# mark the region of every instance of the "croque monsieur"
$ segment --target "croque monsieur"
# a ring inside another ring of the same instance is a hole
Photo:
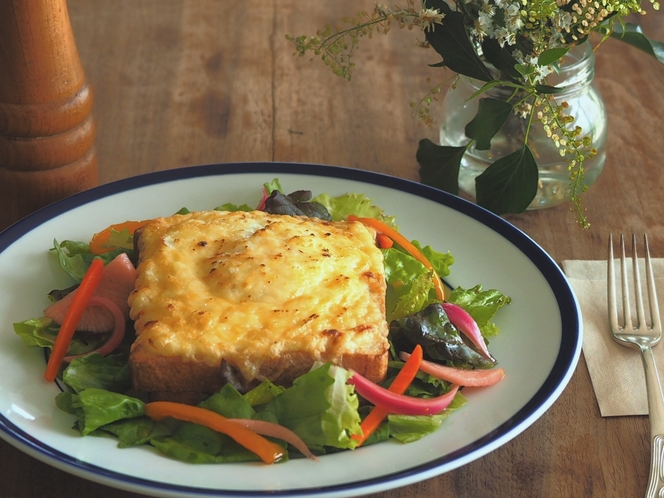
[[[374,231],[358,222],[330,222],[312,218],[268,214],[260,211],[246,212],[206,211],[155,219],[143,228],[137,240],[139,254],[138,277],[129,301],[137,335],[130,354],[134,388],[152,399],[195,400],[218,390],[228,381],[240,388],[248,388],[265,379],[284,386],[309,370],[315,362],[328,362],[355,370],[374,381],[381,381],[386,373],[389,348],[385,306],[386,287],[382,253],[376,246]]]

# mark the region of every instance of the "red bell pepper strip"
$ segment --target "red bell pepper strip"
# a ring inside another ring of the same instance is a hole
[[[368,226],[373,228],[379,233],[387,236],[398,244],[412,256],[423,264],[429,270],[433,273],[433,281],[437,296],[440,301],[445,300],[445,293],[442,281],[431,264],[423,253],[405,237],[388,225],[374,218],[363,218],[352,215],[348,217],[348,221],[358,221]]]
[[[478,349],[481,355],[488,359],[493,361],[494,359],[488,349],[483,336],[476,322],[466,310],[456,304],[445,302],[441,304],[451,323],[467,336]]]
[[[404,365],[388,388],[389,391],[398,394],[403,394],[415,377],[420,367],[422,361],[423,353],[422,347],[418,343],[411,354],[410,353]],[[355,434],[351,437],[358,442],[357,447],[361,446],[378,427],[389,413],[389,411],[383,407],[376,405],[361,423],[362,435]]]
[[[103,261],[98,258],[94,258],[79,286],[62,323],[51,353],[44,376],[47,381],[53,381],[57,375],[79,321],[93,294],[98,286],[102,276],[104,265]]]
[[[474,387],[480,387],[493,385],[503,379],[505,375],[505,371],[501,368],[497,368],[477,370],[467,370],[450,367],[423,360],[419,369],[432,376],[445,381],[463,386]],[[399,356],[406,362],[410,355],[402,351]]]
[[[159,401],[148,403],[144,406],[145,414],[156,421],[169,417],[206,426],[216,431],[227,435],[244,447],[257,455],[266,463],[270,464],[280,461],[285,455],[285,451],[281,446],[266,439],[264,437],[236,422],[232,422],[218,413],[199,407],[174,402]]]
[[[450,391],[441,396],[433,398],[417,398],[394,393],[373,383],[354,371],[353,375],[348,379],[348,383],[355,386],[356,391],[364,398],[377,406],[383,407],[390,413],[405,415],[433,415],[439,413],[449,406],[456,394],[460,386],[456,385],[452,385]]]
[[[83,354],[63,357],[63,361],[70,362],[76,358],[87,356],[93,353],[98,353],[106,356],[116,349],[120,344],[124,337],[126,329],[126,323],[124,315],[116,303],[109,299],[97,296],[92,296],[88,302],[88,306],[100,306],[105,308],[113,314],[114,320],[114,328],[111,335],[107,341],[98,348],[92,351]]]

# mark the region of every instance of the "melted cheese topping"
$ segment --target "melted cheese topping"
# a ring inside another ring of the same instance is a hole
[[[337,362],[344,354],[381,355],[387,350],[388,325],[385,320],[385,280],[382,254],[375,244],[375,232],[358,222],[326,222],[318,219],[253,212],[227,212],[209,211],[157,219],[146,226],[139,238],[140,258],[136,288],[129,300],[137,334],[131,354],[172,356],[216,366],[224,359],[239,370],[248,381],[259,377],[261,364],[287,354],[304,352],[315,360]]]

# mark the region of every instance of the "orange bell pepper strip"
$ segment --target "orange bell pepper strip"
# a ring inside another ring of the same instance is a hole
[[[72,339],[74,333],[84,311],[98,286],[101,279],[104,267],[103,261],[98,258],[94,258],[79,286],[62,323],[58,334],[54,343],[44,376],[46,380],[51,381],[55,380]]]
[[[389,387],[388,390],[396,394],[403,394],[415,377],[420,367],[423,357],[423,352],[422,347],[418,344],[409,356],[404,365],[395,378]],[[388,410],[382,407],[375,406],[367,416],[361,423],[362,435],[353,434],[352,438],[358,441],[357,447],[363,444],[373,432],[377,429],[388,414]]]
[[[115,248],[107,246],[107,243],[110,238],[113,231],[120,232],[124,230],[133,235],[136,230],[147,224],[151,220],[146,220],[142,221],[127,221],[122,223],[111,225],[102,231],[95,234],[92,238],[89,245],[91,253],[97,255],[112,251]]]
[[[445,292],[442,280],[440,279],[432,265],[420,250],[396,230],[384,223],[374,218],[363,218],[352,215],[348,217],[348,221],[358,221],[368,226],[373,228],[378,232],[388,237],[398,244],[412,256],[419,261],[428,269],[433,272],[434,276],[433,281],[437,296],[440,301],[445,300]]]
[[[145,404],[144,408],[146,415],[153,419],[158,421],[164,418],[169,417],[205,426],[216,431],[227,435],[244,447],[257,455],[267,464],[276,463],[284,457],[286,450],[277,444],[270,441],[239,423],[230,421],[226,417],[207,409],[175,402],[157,401]]]

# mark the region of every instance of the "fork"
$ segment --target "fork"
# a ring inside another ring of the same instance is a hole
[[[648,325],[645,315],[638,259],[636,251],[637,243],[636,235],[632,235],[632,254],[634,287],[636,310],[636,326],[633,325],[630,307],[629,288],[627,281],[627,268],[624,235],[620,235],[620,267],[622,295],[623,325],[619,324],[616,297],[616,281],[614,268],[613,237],[609,234],[608,280],[608,303],[610,327],[614,339],[620,344],[640,350],[644,366],[650,422],[651,444],[651,459],[648,485],[645,498],[664,497],[664,397],[652,349],[662,338],[662,328],[651,261],[647,235],[644,235],[644,243],[647,293],[649,299],[650,325]]]

